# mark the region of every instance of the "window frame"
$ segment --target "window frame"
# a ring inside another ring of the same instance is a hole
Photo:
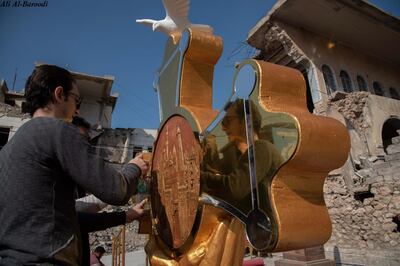
[[[375,81],[373,83],[373,88],[374,94],[380,96],[384,96],[384,91],[380,83],[381,82]],[[377,93],[377,89],[379,89],[381,94]]]
[[[345,70],[341,70],[339,74],[340,79],[342,84],[343,91],[349,93],[353,92],[353,86],[351,78],[349,74]]]
[[[321,67],[321,71],[323,75],[324,82],[327,92],[328,95],[332,95],[334,92],[338,90],[338,88],[336,80],[335,75],[332,69],[329,65],[325,64],[324,63]],[[327,73],[324,71],[324,67],[325,69],[330,73]],[[325,73],[326,74],[331,76],[330,77],[326,77]],[[327,79],[332,78],[329,80]],[[329,83],[332,82],[332,84]],[[330,86],[332,85],[333,87]]]
[[[360,91],[364,91],[368,92],[369,91],[368,88],[368,84],[365,79],[362,75],[357,75],[356,78],[357,83],[358,87],[359,92]],[[360,83],[360,79],[363,83],[364,86],[365,84],[365,90],[361,89]]]
[[[400,100],[400,95],[397,89],[393,87],[390,87],[389,89],[389,93],[391,98],[396,100]],[[394,91],[395,95],[393,93]]]

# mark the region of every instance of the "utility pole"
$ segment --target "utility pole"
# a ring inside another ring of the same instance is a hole
[[[17,67],[15,70],[13,83],[12,90],[13,91],[15,91],[15,86],[17,74]]]

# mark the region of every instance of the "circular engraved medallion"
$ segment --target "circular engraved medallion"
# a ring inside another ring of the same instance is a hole
[[[198,199],[200,191],[200,146],[188,122],[182,117],[177,115],[171,117],[164,125],[160,131],[158,136],[153,155],[152,168],[152,182],[153,182],[151,195],[153,216],[157,232],[160,237],[166,244],[172,248],[179,248],[184,244],[190,235],[195,221],[198,204]]]

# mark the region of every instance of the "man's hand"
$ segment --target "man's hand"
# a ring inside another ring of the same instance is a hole
[[[143,160],[143,154],[141,153],[138,155],[133,159],[128,162],[131,163],[138,165],[137,166],[141,169],[142,176],[145,177],[149,169],[149,163]]]
[[[131,208],[126,211],[126,223],[130,223],[143,215],[149,215],[149,210],[145,210],[144,207],[147,201],[147,199],[145,199],[132,208]]]

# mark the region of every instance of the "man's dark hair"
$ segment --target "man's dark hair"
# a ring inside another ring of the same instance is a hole
[[[72,88],[74,81],[72,74],[67,70],[63,68],[53,65],[42,65],[35,67],[32,73],[28,78],[26,82],[25,89],[25,93],[26,103],[24,112],[29,112],[32,116],[36,110],[44,107],[54,100],[54,91],[58,86],[62,86],[64,90],[64,95],[68,95],[68,93]]]
[[[101,246],[97,246],[94,251],[95,252],[100,254],[104,254],[105,253],[105,249]]]
[[[250,105],[250,109],[252,120],[253,129],[256,134],[260,134],[259,133],[261,129],[262,118],[260,112],[257,107],[255,103],[251,100],[249,100]],[[230,108],[234,108],[235,112],[238,116],[240,120],[244,122],[244,100],[242,99],[238,99],[234,102],[230,102],[225,108],[226,111]]]
[[[86,129],[86,130],[90,130],[91,126],[89,122],[83,118],[79,116],[74,116],[72,122],[76,127],[80,127]]]

